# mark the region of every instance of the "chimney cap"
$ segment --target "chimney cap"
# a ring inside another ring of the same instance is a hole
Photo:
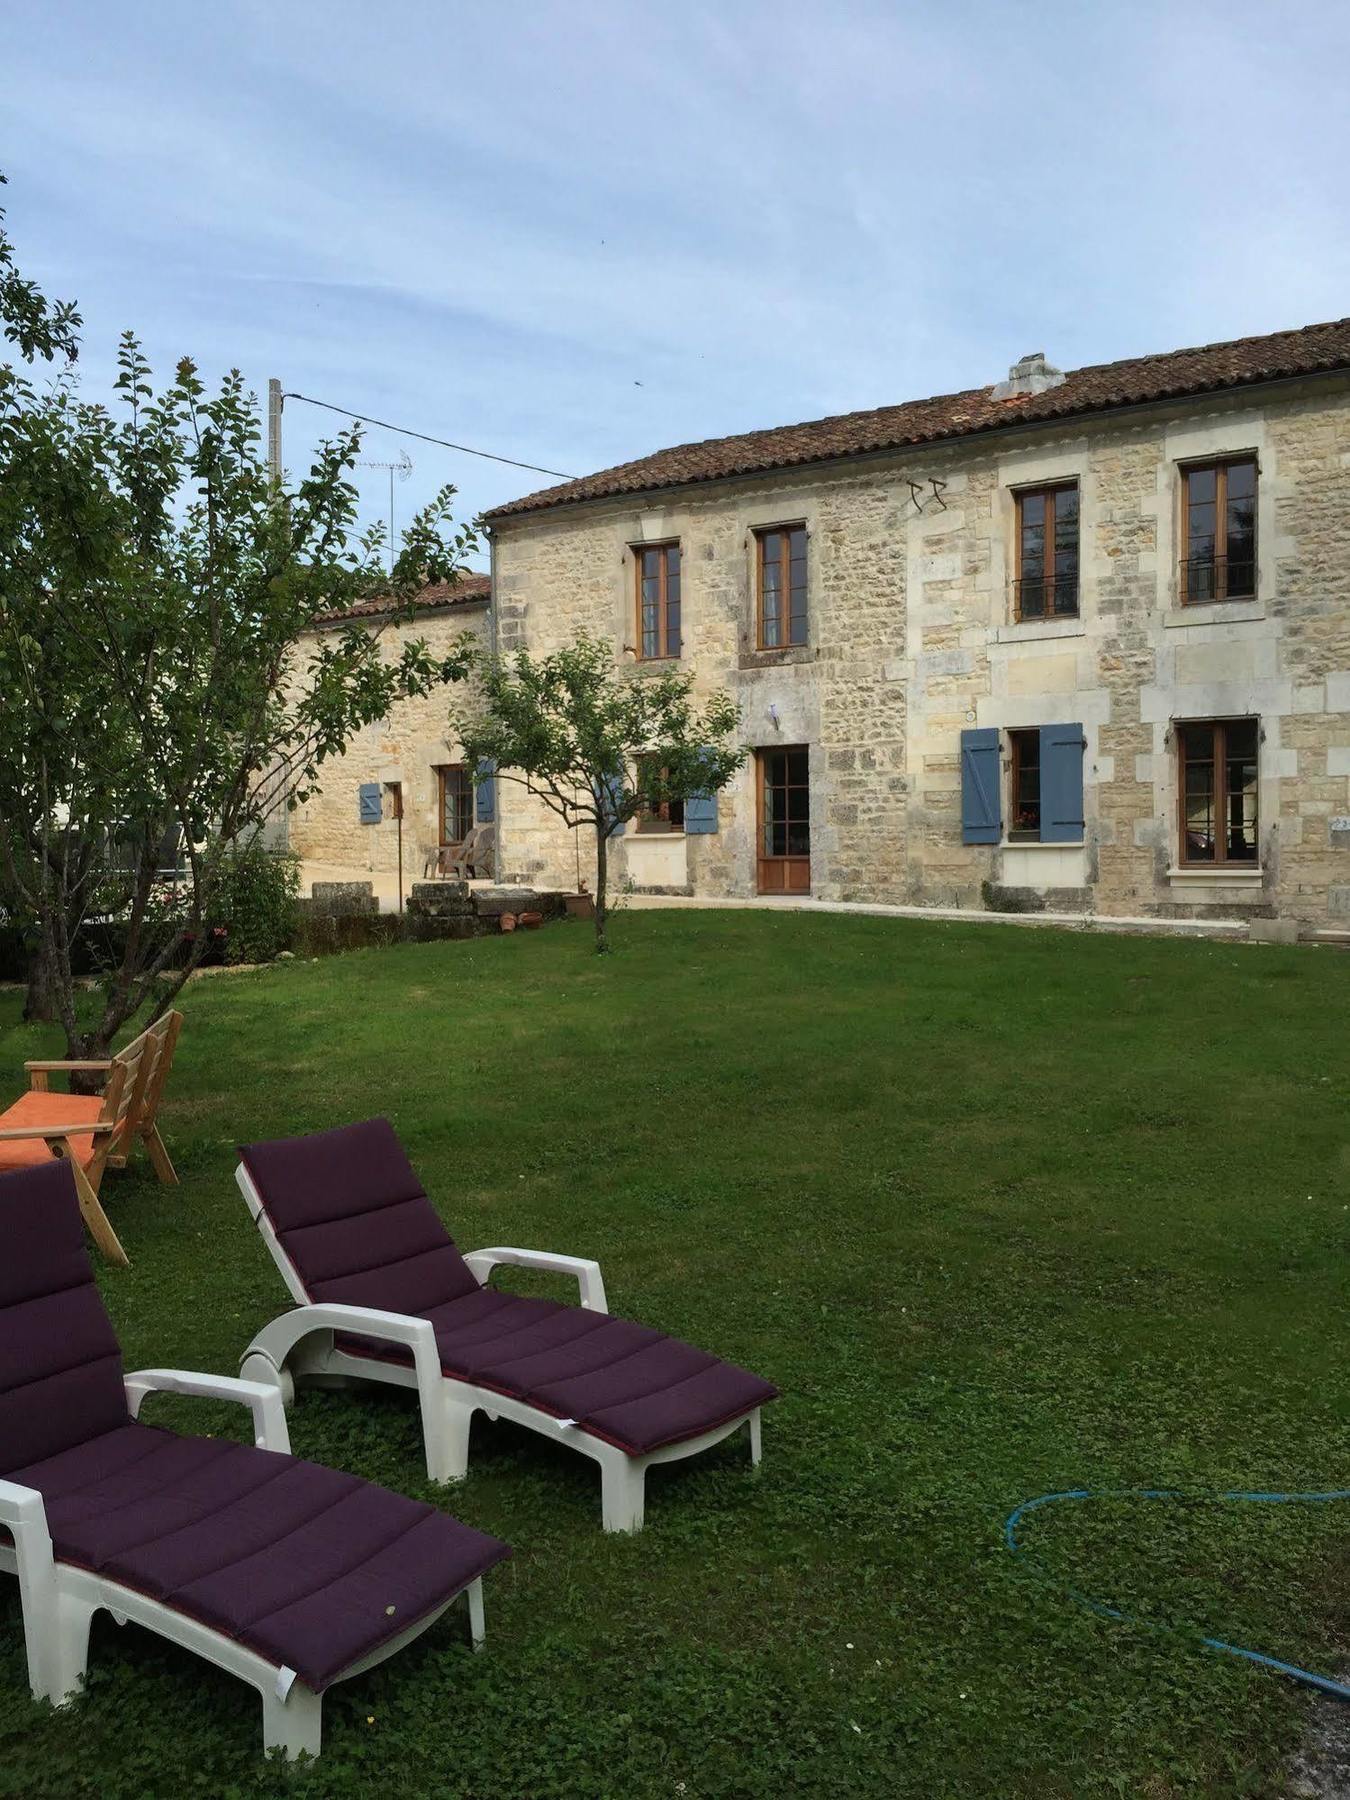
[[[1038,394],[1060,385],[1066,380],[1063,372],[1047,362],[1043,351],[1034,351],[1025,355],[1010,368],[1007,380],[996,384],[992,390],[993,398],[1002,399]]]

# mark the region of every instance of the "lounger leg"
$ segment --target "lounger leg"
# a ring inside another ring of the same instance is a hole
[[[481,1577],[471,1583],[467,1590],[471,1642],[474,1652],[482,1650],[485,1639],[485,1621],[482,1582]]]
[[[748,1423],[751,1465],[756,1468],[760,1465],[762,1457],[761,1410],[757,1408],[749,1414]]]
[[[288,1760],[294,1760],[302,1751],[315,1758],[319,1757],[321,1746],[322,1698],[296,1679],[292,1684],[284,1700],[271,1690],[262,1693],[264,1752],[280,1746]]]
[[[91,1623],[94,1608],[86,1603],[77,1602],[62,1594],[58,1599],[48,1641],[49,1661],[46,1690],[37,1697],[48,1698],[54,1706],[62,1706],[77,1696],[86,1674]]]
[[[429,1480],[439,1483],[458,1482],[466,1476],[468,1467],[473,1408],[465,1405],[449,1391],[450,1384],[444,1383],[435,1403],[429,1405],[424,1401],[422,1406],[425,1455]]]
[[[601,1462],[603,1527],[606,1532],[638,1532],[643,1528],[645,1504],[645,1464],[639,1459],[631,1458],[616,1450]]]

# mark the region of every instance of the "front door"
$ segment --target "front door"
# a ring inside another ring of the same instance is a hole
[[[760,894],[811,893],[808,751],[806,745],[757,751],[758,833],[757,885]]]

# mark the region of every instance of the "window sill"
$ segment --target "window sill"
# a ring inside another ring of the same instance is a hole
[[[1004,850],[1010,850],[1040,852],[1058,852],[1082,849],[1084,840],[1080,839],[1059,842],[1030,839],[1005,838],[998,847]]]
[[[1081,637],[1085,635],[1085,624],[1081,616],[1047,620],[1028,620],[1011,622],[997,628],[994,641],[998,643],[1026,642],[1040,640]]]
[[[1265,879],[1265,873],[1260,867],[1221,865],[1187,865],[1170,867],[1167,872],[1169,882],[1183,886],[1207,886],[1260,887]]]
[[[632,835],[632,842],[669,842],[673,840],[683,840],[686,834],[683,829],[667,829],[663,830],[637,830]]]
[[[786,666],[811,662],[817,659],[817,649],[813,646],[762,647],[744,644],[740,654],[740,668]]]
[[[1190,605],[1174,605],[1164,619],[1164,625],[1169,628],[1258,621],[1266,619],[1265,603],[1259,599],[1236,600]]]
[[[661,665],[680,662],[683,658],[679,653],[662,656],[635,656],[633,665],[640,668],[655,665]]]

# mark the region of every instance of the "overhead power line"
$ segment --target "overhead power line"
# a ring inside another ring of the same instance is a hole
[[[562,480],[572,480],[576,478],[562,472],[477,449],[407,428],[397,426],[297,392],[287,392],[281,397],[299,401],[332,411],[348,418],[456,451],[529,471],[550,475]]]

